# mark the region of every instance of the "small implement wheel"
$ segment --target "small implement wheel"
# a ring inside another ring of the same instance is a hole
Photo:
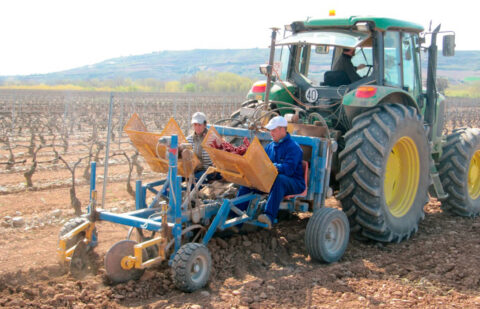
[[[125,262],[125,258],[128,256],[134,256],[134,246],[138,243],[131,240],[123,240],[116,243],[110,248],[106,254],[104,263],[107,277],[114,283],[119,283],[126,282],[130,280],[138,280],[144,273],[145,269],[138,269],[131,265],[127,265]],[[143,250],[143,260],[147,260],[147,254],[146,250]]]
[[[172,267],[172,278],[177,288],[185,292],[191,292],[203,288],[206,284],[210,276],[211,270],[211,257],[207,247],[199,243],[187,243],[178,250],[173,260]]]
[[[64,224],[60,231],[58,236],[59,240],[63,236],[67,234],[79,226],[88,221],[88,219],[81,217],[77,217],[69,220]],[[66,247],[67,249],[72,247],[77,244],[80,240],[83,240],[85,236],[85,232],[81,232],[67,242]],[[97,236],[96,227],[93,231],[93,235],[96,240]],[[91,244],[87,245],[88,249],[89,249],[97,244]]]
[[[342,211],[332,208],[321,208],[315,212],[309,220],[306,228],[305,241],[307,251],[313,259],[329,263],[337,261],[343,256],[349,241],[349,235],[350,231],[349,224],[347,217]]]
[[[480,215],[480,130],[475,128],[457,129],[453,133],[447,136],[447,141],[443,147],[443,153],[440,160],[439,173],[444,188],[449,197],[441,203],[443,209],[460,216],[473,217]]]

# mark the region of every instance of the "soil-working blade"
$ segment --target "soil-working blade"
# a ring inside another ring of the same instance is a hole
[[[80,279],[84,277],[88,274],[94,274],[96,271],[95,262],[93,257],[91,253],[92,250],[86,245],[84,241],[79,241],[75,248],[71,258],[70,267],[70,272],[75,278]]]
[[[129,256],[134,256],[134,246],[138,243],[131,240],[123,240],[116,243],[110,248],[105,256],[105,260],[104,262],[106,273],[108,277],[113,283],[117,283],[126,282],[130,280],[138,280],[144,273],[145,269],[138,269],[133,267],[129,269],[122,267],[122,258]],[[146,250],[143,250],[143,260],[145,260],[147,256]]]

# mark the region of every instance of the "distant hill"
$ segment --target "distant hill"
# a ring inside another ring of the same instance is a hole
[[[184,77],[192,75],[199,71],[208,70],[220,72],[229,72],[255,79],[263,78],[258,72],[258,66],[268,60],[269,49],[251,49],[194,50],[184,51],[164,51],[147,54],[109,59],[99,63],[64,71],[36,75],[0,77],[0,82],[13,79],[21,82],[53,84],[68,81],[77,81],[95,79],[103,80],[128,78],[134,80],[151,78],[164,81],[175,80],[180,80]],[[452,83],[457,83],[470,79],[480,79],[480,51],[456,51],[455,57],[443,57],[439,52],[438,61],[438,70],[437,77],[445,77]],[[426,55],[422,54],[423,61],[422,66],[425,71],[426,65]]]

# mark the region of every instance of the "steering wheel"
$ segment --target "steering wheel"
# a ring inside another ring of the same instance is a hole
[[[373,70],[373,65],[369,64],[365,64],[365,67],[369,68],[368,69],[366,74],[364,75],[365,77],[370,75],[370,74]]]

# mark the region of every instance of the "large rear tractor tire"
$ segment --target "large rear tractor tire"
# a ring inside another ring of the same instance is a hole
[[[340,172],[335,176],[340,183],[340,188],[337,198],[341,201],[343,209],[349,219],[352,232],[356,233],[360,236],[383,242],[400,242],[411,237],[418,229],[418,222],[424,218],[424,206],[428,201],[428,189],[430,182],[429,170],[431,157],[422,118],[415,108],[398,104],[385,104],[372,109],[356,117],[353,121],[353,127],[345,135],[345,148],[339,155],[341,166]]]
[[[442,208],[445,210],[460,216],[471,217],[477,217],[480,213],[480,130],[476,128],[465,128],[456,130],[451,134],[447,136],[447,140],[443,148],[443,153],[440,160],[439,173],[444,190],[448,193],[448,198],[442,202]]]

